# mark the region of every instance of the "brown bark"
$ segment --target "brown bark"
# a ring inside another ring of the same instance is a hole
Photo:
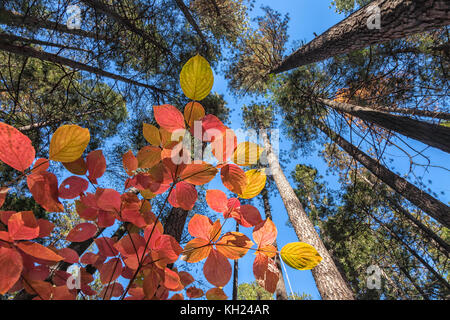
[[[12,26],[26,26],[32,28],[37,28],[46,29],[52,31],[56,31],[60,33],[64,33],[76,35],[85,38],[89,38],[97,40],[109,41],[109,39],[105,36],[90,32],[79,29],[70,29],[65,25],[53,21],[43,20],[29,15],[25,16],[0,8],[0,22]]]
[[[7,41],[0,39],[0,50],[4,50],[12,53],[28,57],[36,58],[42,60],[64,65],[72,68],[85,71],[116,80],[128,83],[134,85],[146,88],[159,93],[165,93],[165,90],[149,85],[115,74],[106,71],[96,67],[91,66],[51,53],[34,49],[34,48],[27,46],[21,46],[15,45]]]
[[[180,243],[186,221],[189,211],[184,210],[180,208],[173,207],[169,213],[164,223],[164,233],[170,235],[175,238]]]
[[[373,106],[373,110],[391,113],[397,113],[409,115],[419,116],[431,118],[435,119],[450,120],[450,113],[437,111],[431,111],[418,109],[408,108],[389,108],[382,106],[377,106]]]
[[[275,260],[276,266],[278,270],[279,276],[279,280],[277,284],[275,293],[277,301],[278,300],[288,300],[288,296],[282,270],[281,262],[280,259],[276,258]],[[272,220],[273,220],[270,206],[268,190],[265,187],[261,192],[265,214],[266,219],[268,218]],[[276,240],[273,244],[278,252],[278,248]]]
[[[232,300],[238,300],[238,274],[239,268],[238,259],[237,259],[233,261],[233,283],[232,296]],[[238,232],[239,232],[239,225],[236,221],[236,226],[235,231]]]
[[[450,208],[442,202],[410,183],[387,168],[379,163],[380,162],[372,158],[337,134],[321,122],[316,122],[316,126],[331,139],[347,152],[349,155],[363,165],[379,179],[405,198],[436,220],[448,228],[450,225]]]
[[[264,142],[268,161],[271,172],[289,216],[291,222],[299,240],[309,244],[316,248],[323,260],[317,266],[311,270],[321,297],[325,300],[354,300],[353,294],[341,275],[310,220],[282,170],[277,157],[273,151],[266,132],[263,127],[259,129]]]
[[[419,141],[430,146],[441,149],[446,152],[450,153],[450,127],[447,127],[413,119],[403,116],[395,115],[385,112],[365,107],[358,106],[347,103],[334,101],[329,99],[317,98],[318,101],[338,111],[346,113],[357,117],[368,122],[373,123],[382,128],[400,133],[405,136]]]
[[[348,17],[308,43],[300,48],[289,56],[276,68],[271,72],[278,73],[304,65],[324,60],[328,58],[347,53],[367,47],[367,46],[405,37],[413,34],[432,30],[450,25],[450,2],[446,0],[375,0],[352,14]],[[380,29],[368,29],[367,23],[375,12],[368,9],[375,6],[379,7],[381,22]]]

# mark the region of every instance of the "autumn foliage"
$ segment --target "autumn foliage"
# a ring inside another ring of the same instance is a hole
[[[277,236],[277,228],[270,219],[263,220],[257,208],[247,204],[241,205],[240,199],[250,199],[259,194],[266,182],[264,170],[255,169],[244,171],[245,167],[257,162],[264,148],[248,142],[238,143],[235,134],[214,115],[206,114],[200,102],[212,88],[213,75],[207,61],[198,55],[187,62],[179,77],[183,91],[192,101],[185,106],[183,113],[171,105],[154,106],[153,111],[158,127],[148,124],[144,125],[143,134],[148,143],[135,154],[130,150],[123,155],[123,168],[129,177],[124,183],[124,192],[102,187],[99,181],[105,173],[107,164],[102,150],[94,150],[83,156],[90,140],[89,131],[74,124],[64,125],[55,131],[50,142],[48,159],[35,159],[35,151],[29,138],[8,124],[0,123],[0,160],[20,172],[19,179],[24,179],[34,200],[47,211],[64,213],[65,209],[60,199],[73,200],[78,214],[82,221],[69,232],[65,240],[72,243],[95,242],[96,252],[78,252],[70,247],[58,248],[39,244],[36,239],[49,237],[54,227],[50,221],[35,218],[34,212],[0,211],[0,294],[13,293],[24,290],[36,299],[75,299],[80,294],[87,296],[100,295],[104,298],[137,299],[168,299],[199,298],[205,294],[207,299],[227,299],[222,289],[231,279],[232,271],[230,260],[240,259],[251,250],[255,253],[253,270],[255,278],[267,291],[274,292],[279,276],[274,260],[280,253],[273,245]],[[165,233],[159,218],[164,208],[153,208],[149,200],[158,196],[164,198],[163,204],[191,211],[198,199],[196,187],[209,183],[219,173],[224,187],[234,196],[230,198],[221,190],[206,190],[206,203],[219,217],[214,221],[203,215],[196,214],[188,221],[188,230],[193,239],[182,247],[173,237]],[[296,269],[311,269],[322,260],[310,245],[291,245],[281,251],[281,258]],[[206,293],[194,286],[195,280],[190,274],[171,267],[179,258],[189,263],[203,263],[203,274],[212,287]],[[71,273],[57,269],[61,262],[80,265],[80,288],[72,288],[66,284]],[[216,165],[195,158],[189,146],[193,140],[201,150],[210,143]],[[116,221],[129,224],[126,234],[119,239],[101,236],[103,230],[114,225]],[[48,170],[54,162],[60,162],[72,175],[60,183],[56,175]],[[242,233],[224,230],[231,218],[244,228],[253,228],[252,240]],[[94,279],[87,267],[98,269],[100,282],[106,287],[102,292],[96,292],[91,285]],[[4,202],[7,194],[16,181],[0,188],[0,207]]]

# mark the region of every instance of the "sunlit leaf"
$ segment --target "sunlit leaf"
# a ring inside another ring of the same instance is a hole
[[[207,281],[217,287],[223,287],[228,283],[231,278],[232,270],[231,266],[227,258],[222,254],[218,250],[212,249],[208,257],[205,262],[203,269],[203,272]]]
[[[220,173],[222,182],[226,188],[232,192],[237,194],[241,194],[245,188],[247,183],[247,178],[246,174],[239,166],[232,164],[225,164],[221,169]]]
[[[179,129],[185,129],[184,117],[182,113],[175,107],[171,105],[167,104],[166,105],[156,106],[153,107],[154,115],[156,122],[163,128],[169,132],[172,132]]]
[[[264,172],[264,170],[253,169],[246,172],[245,173],[247,180],[246,178],[247,183],[242,192],[239,196],[240,197],[244,199],[250,199],[256,196],[261,192],[264,187],[266,182],[266,178],[267,178]]]
[[[106,170],[106,160],[103,154],[102,150],[94,150],[89,153],[86,158],[86,163],[88,170],[88,177],[92,183],[97,184],[97,179],[101,177],[102,177]]]
[[[256,164],[259,160],[260,156],[264,149],[258,145],[254,143],[246,141],[246,142],[239,143],[236,149],[233,154],[232,159],[235,164],[242,166],[247,166]]]
[[[277,229],[275,225],[270,218],[267,218],[267,219],[256,226],[255,227],[252,235],[255,242],[258,246],[259,247],[263,247],[267,245],[273,244],[275,242],[277,235]]]
[[[3,295],[19,280],[22,270],[23,266],[22,261],[22,257],[15,249],[6,247],[0,247],[0,294]]]
[[[186,96],[190,99],[199,101],[203,99],[208,95],[211,90],[213,85],[214,79],[213,73],[208,61],[199,55],[196,55],[188,60],[181,70],[180,77],[180,84],[183,91]]]
[[[56,130],[52,137],[50,142],[49,157],[50,160],[58,161],[63,162],[72,162],[80,158],[87,146],[90,140],[90,135],[88,129],[82,128],[76,125],[63,125]]]
[[[37,238],[39,235],[39,226],[32,211],[25,211],[23,212],[19,212],[12,215],[11,216],[8,221],[8,230],[10,235],[13,240],[29,240]]]
[[[95,235],[97,231],[97,227],[93,224],[89,223],[80,223],[72,229],[69,233],[66,238],[67,241],[74,242],[82,242],[91,238]]]
[[[223,191],[219,190],[207,190],[206,195],[206,201],[209,207],[213,210],[217,212],[221,213],[225,212],[228,208],[227,204],[228,200],[226,195]]]
[[[210,254],[212,247],[209,241],[201,238],[195,238],[186,244],[182,253],[182,260],[191,263],[195,263],[200,261],[206,258]]]
[[[308,270],[313,268],[321,262],[322,258],[314,247],[306,243],[298,242],[294,242],[285,245],[281,250],[280,254],[284,262],[293,268],[300,270]]]
[[[46,247],[34,242],[19,242],[15,245],[20,249],[27,254],[33,257],[44,260],[51,261],[55,261],[55,262],[63,260],[64,258]]]
[[[229,259],[234,259],[232,260],[238,259],[244,256],[253,245],[253,243],[247,236],[242,233],[238,232],[227,232],[216,244],[217,250]]]
[[[161,158],[161,149],[157,147],[151,146],[146,146],[142,148],[141,148],[138,153],[137,155],[138,165],[139,168],[151,168],[160,162]]]
[[[144,137],[148,143],[149,142],[152,145],[157,147],[161,145],[161,140],[160,131],[156,126],[144,123],[143,124],[143,133]]]
[[[227,300],[228,296],[225,293],[221,288],[212,288],[208,290],[205,295],[208,300]]]
[[[64,212],[64,206],[59,202],[58,197],[58,184],[57,177],[53,173],[45,171],[40,171],[35,173],[34,173],[27,176],[27,183],[28,187],[36,202],[49,212]]]
[[[187,124],[192,128],[194,125],[194,121],[197,121],[201,119],[205,116],[205,111],[203,107],[200,103],[193,101],[187,103],[184,109],[184,117]]]
[[[136,157],[133,154],[131,150],[127,151],[122,157],[122,163],[125,170],[128,175],[131,176],[135,173],[134,172],[138,167],[138,161]]]
[[[216,175],[218,171],[215,167],[208,163],[205,162],[200,164],[188,164],[181,173],[180,178],[184,181],[196,185],[203,185],[211,181]]]

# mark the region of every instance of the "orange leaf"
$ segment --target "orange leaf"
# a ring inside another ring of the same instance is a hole
[[[185,271],[179,271],[178,274],[180,278],[180,280],[183,286],[185,287],[194,282],[195,281],[192,275]]]
[[[137,155],[138,165],[139,168],[151,168],[153,167],[161,161],[161,149],[157,147],[153,146],[146,146],[142,148],[141,148],[138,153]]]
[[[277,235],[277,230],[275,224],[270,220],[272,219],[268,218],[267,219],[256,226],[255,227],[253,233],[253,238],[259,248],[263,247],[267,245],[272,244],[275,242]]]
[[[184,181],[196,185],[202,185],[207,183],[211,181],[216,175],[218,171],[215,167],[208,163],[205,162],[201,164],[188,164],[181,173],[180,178]]]
[[[138,161],[136,157],[133,154],[131,150],[130,150],[122,156],[122,160],[123,166],[126,172],[129,176],[131,176],[135,173],[134,172],[138,167]]]
[[[169,290],[174,291],[179,291],[183,289],[184,288],[182,284],[181,283],[179,275],[174,271],[166,267],[165,269],[164,286],[165,287]]]
[[[63,257],[57,254],[51,250],[37,243],[33,242],[20,242],[16,244],[19,249],[20,249],[27,254],[36,258],[49,261],[54,261],[56,262],[64,259]]]
[[[177,205],[174,207],[180,207],[185,210],[191,210],[194,206],[198,196],[197,192],[194,186],[191,184],[182,181],[178,183],[177,183],[176,187],[174,191],[176,195],[176,201]]]
[[[190,234],[194,237],[201,238],[205,240],[210,240],[210,231],[213,224],[211,220],[211,219],[206,216],[197,214],[195,214],[190,220],[188,224],[188,230]]]
[[[208,240],[203,239],[199,238],[195,238],[187,243],[184,248],[182,260],[187,262],[192,263],[198,262],[206,258],[210,253],[212,246]]]
[[[218,163],[226,162],[233,154],[237,146],[237,138],[233,130],[227,128],[223,134],[219,137],[215,137],[214,140],[211,144],[211,150],[216,159],[220,162]]]
[[[152,145],[157,147],[161,145],[161,141],[160,130],[156,127],[152,125],[145,123],[143,123],[143,133],[144,137],[148,143],[149,142]]]
[[[231,278],[232,269],[230,264],[227,258],[222,254],[218,251],[212,248],[211,252],[206,260],[203,268],[203,272],[207,281],[214,285],[214,286],[221,287],[225,286]]]
[[[227,300],[228,297],[227,296],[221,288],[210,288],[206,293],[206,298],[209,300]]]
[[[273,260],[269,258],[265,255],[258,252],[254,261],[253,268],[253,272],[255,277],[257,281],[260,285],[262,287],[269,292],[274,294],[279,279],[279,275],[278,270]]]
[[[221,169],[221,176],[222,182],[226,188],[233,192],[237,194],[241,194],[246,186],[247,182],[247,178],[244,171],[238,166],[234,164],[225,164]]]
[[[95,195],[98,208],[99,208],[106,211],[116,212],[116,213],[120,212],[121,206],[121,197],[120,193],[113,189],[106,189],[98,188],[96,191]]]
[[[154,115],[156,121],[161,127],[170,132],[172,132],[178,129],[184,129],[185,127],[184,118],[182,113],[178,109],[171,105],[165,104],[167,105],[155,106],[153,107]]]
[[[30,139],[15,128],[7,124],[0,122],[0,160],[17,170],[22,172],[29,168],[33,162],[35,158],[35,150],[33,147]]]
[[[187,103],[184,109],[184,118],[186,122],[191,128],[194,126],[194,121],[196,121],[202,119],[205,115],[205,111],[203,107],[200,103],[194,101],[190,101],[192,102]]]
[[[32,170],[30,171],[33,173],[41,171],[46,171],[49,167],[49,160],[44,158],[40,158],[38,159],[37,159],[33,166]]]
[[[55,226],[55,225],[47,220],[43,219],[39,219],[38,218],[37,223],[39,227],[39,238],[42,238],[50,236],[50,235],[53,230]]]
[[[207,190],[206,195],[206,201],[210,208],[215,211],[221,213],[227,211],[228,205],[227,207],[227,202],[228,200],[226,195],[223,191],[219,190]]]
[[[93,224],[89,223],[80,223],[72,229],[69,233],[66,238],[67,241],[74,242],[83,242],[91,238],[95,235],[97,231],[97,227]]]
[[[32,194],[35,201],[39,204],[45,209],[50,212],[63,212],[65,207],[61,204],[58,199],[58,182],[56,176],[52,173],[45,171],[39,171],[41,172],[34,173],[27,176],[27,184],[29,189]]]
[[[13,287],[15,283],[19,280],[23,268],[22,261],[22,257],[15,249],[6,247],[0,247],[0,294],[2,295],[6,293],[9,289]]]
[[[9,218],[8,223],[8,230],[10,235],[13,240],[29,240],[37,238],[39,235],[39,227],[32,211],[25,211],[23,212],[19,212],[14,214]]]
[[[216,244],[217,250],[221,253],[227,258],[235,260],[240,258],[244,256],[253,245],[253,242],[246,236],[242,233],[238,232],[227,232]]]

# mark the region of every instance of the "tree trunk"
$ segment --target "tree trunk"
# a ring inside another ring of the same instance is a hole
[[[96,74],[100,76],[104,76],[112,79],[124,82],[134,85],[144,87],[153,91],[160,93],[165,93],[165,90],[149,85],[115,74],[105,71],[99,68],[94,67],[51,53],[46,52],[34,49],[34,48],[26,46],[21,46],[15,45],[7,41],[0,39],[0,50],[4,50],[12,53],[28,57],[36,58],[44,61],[48,61],[53,63],[60,64],[76,69],[85,71]]]
[[[110,41],[107,37],[90,32],[79,29],[70,29],[65,25],[53,21],[43,20],[29,15],[25,16],[0,8],[0,22],[10,26],[26,26],[30,28],[46,29],[52,31],[56,31],[60,33],[64,33],[76,35],[85,38],[90,38],[96,40]]]
[[[300,241],[307,243],[315,247],[318,252],[323,259],[312,271],[319,293],[324,300],[354,300],[353,294],[341,275],[324,245],[291,186],[288,181],[282,170],[277,157],[272,149],[271,145],[266,132],[263,127],[259,129],[262,136],[267,154],[270,169],[288,214],[289,218]]]
[[[437,111],[432,111],[410,108],[389,108],[382,106],[377,105],[372,107],[374,111],[378,111],[390,113],[398,113],[402,114],[418,116],[436,119],[449,120],[450,120],[450,113]]]
[[[338,111],[346,113],[357,117],[368,122],[373,123],[382,128],[397,132],[405,136],[419,141],[430,146],[438,148],[446,152],[450,153],[450,127],[443,126],[412,119],[408,117],[396,115],[373,109],[327,99],[319,98],[316,100]]]
[[[426,269],[432,273],[437,280],[447,288],[447,290],[450,290],[450,285],[434,268],[429,265],[427,261],[423,258],[394,232],[374,215],[372,213],[368,212],[367,213],[385,230],[396,240],[403,246],[405,247],[407,251],[424,265]]]
[[[232,296],[232,300],[238,300],[238,272],[239,268],[238,259],[237,259],[232,262],[234,262],[233,267],[233,283]],[[239,232],[239,225],[236,221],[236,226],[235,231],[238,232]]]
[[[379,163],[379,162],[369,156],[326,126],[320,122],[316,122],[316,126],[332,140],[342,148],[353,158],[363,165],[378,178],[398,193],[446,227],[450,227],[450,208],[442,202],[410,183]]]
[[[278,270],[279,276],[279,280],[277,284],[275,293],[277,301],[278,300],[288,300],[288,295],[286,289],[284,278],[283,276],[281,263],[279,257],[278,259],[277,257],[275,262]],[[266,188],[264,188],[261,192],[265,214],[266,219],[269,218],[273,220],[271,212],[271,209],[269,200],[269,196],[268,192]],[[275,247],[278,252],[278,247],[276,241],[273,244]]]
[[[180,243],[186,221],[189,211],[184,210],[181,208],[177,208],[173,207],[170,211],[164,224],[164,233],[170,235],[175,238]]]
[[[374,0],[325,32],[287,57],[272,73],[280,73],[304,65],[324,60],[342,54],[348,53],[371,45],[405,37],[417,33],[433,30],[450,24],[450,2],[446,0]],[[378,13],[380,20],[380,28],[373,28],[369,29],[368,25]],[[374,10],[379,7],[379,12]]]

